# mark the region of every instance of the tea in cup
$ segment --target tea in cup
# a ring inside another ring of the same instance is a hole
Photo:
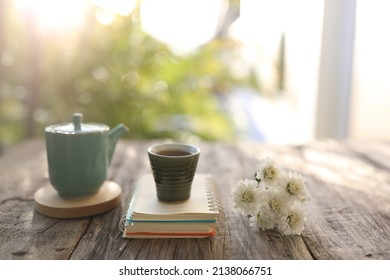
[[[191,194],[191,188],[193,180],[197,167],[198,161],[200,154],[200,149],[194,145],[174,143],[167,143],[165,144],[159,144],[152,146],[148,149],[148,154],[153,176],[156,186],[156,191],[157,197],[160,201],[170,203],[176,203],[185,201],[189,199]]]

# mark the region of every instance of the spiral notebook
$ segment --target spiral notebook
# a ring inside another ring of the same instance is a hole
[[[137,181],[135,191],[127,210],[123,228],[123,237],[130,238],[157,238],[168,237],[187,238],[191,237],[196,238],[203,237],[214,236],[216,232],[216,224],[220,209],[220,205],[219,200],[216,194],[214,181],[210,175],[206,174],[196,174],[193,181],[191,195],[190,199],[184,202],[175,204],[162,203],[157,198],[155,185],[152,174],[145,174]]]

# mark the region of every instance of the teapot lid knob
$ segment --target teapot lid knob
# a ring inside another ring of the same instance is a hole
[[[82,114],[80,113],[74,113],[73,116],[73,120],[74,130],[79,131],[81,130],[82,116]]]

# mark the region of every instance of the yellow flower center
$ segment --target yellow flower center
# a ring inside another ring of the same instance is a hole
[[[251,190],[247,190],[243,192],[242,197],[242,201],[249,202],[253,202],[255,199],[253,192],[249,191]]]
[[[292,227],[293,227],[299,222],[299,218],[296,214],[292,213],[290,213],[287,218],[288,224]]]
[[[276,213],[280,213],[280,207],[281,209],[280,203],[277,199],[273,199],[269,201],[269,205],[272,211]]]
[[[295,194],[299,193],[299,185],[295,182],[289,182],[286,188],[287,192],[294,195]]]
[[[272,167],[268,167],[263,170],[263,175],[265,180],[268,181],[272,181],[274,179],[276,172],[274,168]]]

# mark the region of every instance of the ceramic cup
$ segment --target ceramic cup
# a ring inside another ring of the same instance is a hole
[[[110,130],[108,126],[104,124],[92,123],[81,123],[82,118],[81,114],[77,113],[73,115],[73,122],[69,123],[47,126],[45,130],[46,145],[49,176],[50,182],[61,197],[68,198],[77,198],[89,196],[95,194],[103,184],[107,176],[107,170],[111,160],[117,141],[122,134],[127,131],[127,127],[121,124]]]
[[[148,149],[148,155],[156,187],[156,191],[157,197],[160,201],[170,203],[178,203],[189,199],[191,194],[191,188],[197,165],[200,154],[200,150],[197,146],[186,144],[168,143],[166,144],[159,144],[152,146]]]

